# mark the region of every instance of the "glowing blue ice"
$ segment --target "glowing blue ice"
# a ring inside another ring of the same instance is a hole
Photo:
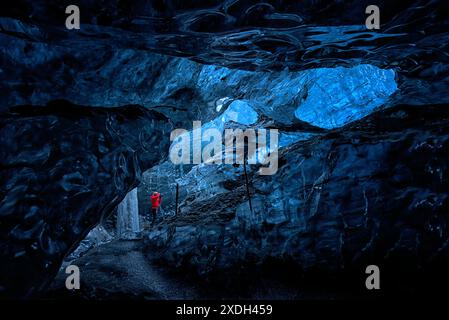
[[[320,127],[330,129],[339,127],[353,121],[361,119],[372,112],[378,107],[387,102],[388,97],[397,90],[394,71],[381,69],[370,65],[362,65],[351,68],[316,69],[316,81],[312,83],[308,91],[307,98],[299,106],[295,112],[295,116],[299,119]]]
[[[192,130],[185,134],[189,136],[195,144],[203,145],[206,143],[202,141],[201,133],[208,129],[216,129],[220,132],[224,131],[225,124],[231,121],[244,125],[248,126],[253,124],[257,122],[258,118],[258,114],[247,102],[240,100],[234,100],[229,106],[222,114],[211,121],[204,124],[198,129]],[[198,130],[198,134],[194,134],[195,130]],[[176,140],[172,143],[171,148],[175,142],[180,140]]]
[[[282,148],[299,141],[306,140],[311,138],[315,136],[316,135],[311,133],[297,132],[291,132],[287,133],[283,132],[280,132],[279,139],[279,148]]]
[[[226,111],[222,114],[221,119],[223,123],[230,121],[233,121],[243,125],[249,125],[253,124],[257,122],[258,116],[257,112],[245,101],[239,100],[234,100],[230,105]]]
[[[397,90],[394,71],[382,69],[371,65],[359,65],[349,68],[340,67],[334,68],[322,68],[312,69],[296,72],[285,70],[278,72],[256,72],[237,70],[215,66],[204,66],[197,79],[197,87],[203,97],[221,98],[214,96],[217,92],[224,93],[230,99],[240,98],[231,105],[232,110],[244,114],[249,106],[259,113],[264,114],[281,123],[292,123],[294,118],[307,122],[313,125],[328,129],[339,127],[353,121],[359,120],[387,102],[389,97]],[[247,123],[245,119],[240,123]]]
[[[193,76],[196,65],[192,62],[183,60],[178,69],[177,81],[169,82],[176,87],[175,83],[180,81],[184,85],[196,77],[196,90],[203,99],[210,102],[215,101],[214,111],[218,115],[212,120],[201,125],[201,131],[213,128],[223,132],[226,123],[232,121],[248,127],[258,122],[259,115],[265,115],[281,124],[290,124],[294,122],[295,118],[323,128],[330,129],[337,128],[367,116],[381,106],[386,104],[389,98],[397,89],[394,71],[381,69],[370,65],[361,65],[348,68],[341,67],[312,69],[298,72],[292,72],[286,69],[280,72],[256,72],[237,70],[216,66],[202,66],[198,76]],[[298,141],[311,138],[314,134],[302,132],[280,132],[278,147],[282,148]],[[201,134],[187,133],[197,144],[202,145]],[[222,112],[225,105],[227,109]]]

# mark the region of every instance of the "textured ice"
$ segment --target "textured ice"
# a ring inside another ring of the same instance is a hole
[[[234,95],[243,97],[233,102],[228,109],[229,112],[235,111],[242,115],[237,122],[244,124],[254,117],[246,110],[253,109],[282,123],[289,123],[295,118],[326,129],[333,129],[364,117],[372,112],[378,107],[388,102],[388,98],[397,90],[394,71],[390,69],[383,69],[370,65],[360,65],[349,68],[340,67],[334,68],[319,68],[296,72],[286,70],[279,72],[254,72],[230,69],[225,67],[209,66],[203,67],[197,80],[197,86],[204,98],[222,91],[233,89],[233,95],[229,94],[224,98],[220,98],[217,110],[221,110],[223,103]],[[183,71],[190,70],[187,66],[191,62],[182,62],[179,69]]]
[[[212,120],[201,125],[201,127],[194,129],[184,134],[173,142],[172,145],[178,143],[180,139],[189,139],[193,141],[193,145],[204,145],[209,142],[202,141],[202,133],[209,129],[217,129],[220,133],[224,134],[225,124],[231,121],[248,126],[257,122],[258,118],[258,114],[246,101],[236,100],[235,99],[223,113]],[[221,110],[223,103],[229,100],[225,97],[218,100],[217,106],[217,110]]]
[[[156,109],[175,121],[213,119],[215,114],[227,107],[230,111],[237,110],[239,115],[236,122],[249,123],[255,118],[251,111],[247,116],[241,116],[248,108],[273,119],[282,124],[289,124],[299,119],[324,128],[334,128],[368,115],[372,110],[386,102],[391,94],[396,91],[395,72],[390,69],[383,69],[370,65],[360,65],[349,68],[319,68],[300,71],[294,71],[287,68],[277,71],[250,71],[197,63],[185,58],[169,57],[130,50],[121,50],[109,55],[94,55],[76,52],[66,48],[50,49],[46,44],[35,44],[29,53],[25,41],[16,39],[10,40],[4,50],[5,59],[12,60],[15,67],[11,82],[10,89],[3,91],[0,99],[2,105],[32,104],[45,105],[49,100],[62,98],[80,104],[93,106],[112,107],[129,104],[139,104]],[[40,79],[31,95],[18,89],[22,87],[16,84],[17,79],[25,79],[30,65],[36,66],[35,74],[52,73],[53,77]],[[73,60],[78,67],[76,81],[66,82],[52,79],[65,79],[64,68],[55,68],[53,61],[58,59]],[[101,69],[97,72],[99,64]]]
[[[140,230],[139,219],[138,207],[137,188],[135,188],[129,192],[119,205],[117,209],[117,234],[119,238],[126,239],[133,239]]]
[[[358,120],[371,113],[373,110],[387,102],[388,97],[397,90],[394,71],[390,70],[385,70],[369,65],[360,65],[350,69],[341,67],[330,69],[316,69],[316,81],[311,85],[306,100],[295,110],[295,116],[299,119],[320,127],[330,129],[339,127],[353,121]]]
[[[276,73],[253,72],[238,70],[232,70],[224,67],[210,66],[203,67],[198,78],[198,86],[204,95],[220,91],[219,87],[223,85],[223,78],[229,86],[243,84],[237,88],[246,98],[233,100],[228,96],[216,97],[216,112],[220,112],[225,104],[230,104],[224,112],[213,120],[202,125],[201,132],[212,127],[223,133],[225,123],[232,121],[249,126],[257,122],[259,116],[258,112],[269,116],[281,121],[291,119],[293,115],[300,120],[325,129],[334,129],[367,116],[377,108],[387,103],[389,98],[397,89],[394,70],[385,70],[369,65],[360,65],[350,68],[337,67],[313,69],[301,72],[291,72],[285,71]],[[311,138],[311,134],[298,132],[284,133],[280,134],[279,149],[295,142]],[[204,144],[201,140],[201,135],[190,132],[190,137],[197,145]],[[180,63],[182,71],[188,70],[187,66],[192,62]]]
[[[231,120],[240,124],[246,125],[250,125],[255,123],[258,119],[258,115],[256,111],[250,106],[248,102],[240,100],[234,100],[230,105],[224,113],[221,118],[223,123]]]

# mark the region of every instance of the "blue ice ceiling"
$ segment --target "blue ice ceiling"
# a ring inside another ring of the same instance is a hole
[[[233,94],[242,97],[236,100],[232,95],[215,97],[214,111],[217,115],[214,119],[202,124],[202,130],[213,128],[223,131],[226,123],[232,121],[247,126],[255,125],[259,118],[259,114],[263,114],[281,122],[290,122],[294,118],[325,129],[334,129],[363,118],[387,102],[389,97],[397,90],[394,71],[381,69],[370,65],[359,65],[351,68],[321,68],[298,72],[291,72],[285,71],[276,73],[256,72],[229,69],[224,67],[210,66],[203,66],[197,80],[197,85],[203,96],[217,94],[224,91],[219,87],[233,88]],[[301,132],[284,132],[280,131],[279,147],[284,147],[297,141],[311,138],[313,134]],[[183,63],[178,73],[182,78],[189,74],[189,67],[192,62]]]
[[[224,86],[223,81],[229,86],[237,88],[243,98],[237,99],[227,96],[217,98],[214,103],[214,110],[217,114],[213,120],[203,123],[196,136],[192,131],[186,134],[190,136],[191,141],[200,145],[205,145],[200,132],[213,127],[223,133],[226,123],[232,121],[247,126],[255,125],[259,119],[259,113],[277,119],[291,119],[295,117],[300,120],[325,129],[334,129],[366,116],[387,102],[389,96],[397,90],[394,71],[380,69],[370,65],[359,65],[351,68],[322,68],[299,72],[283,72],[276,74],[243,71],[213,66],[205,66],[202,70],[198,79],[198,86],[203,93],[219,92],[218,86]],[[298,141],[312,138],[314,134],[303,132],[284,132],[280,129],[278,147],[282,148]],[[185,75],[189,73],[185,70],[179,74]],[[179,141],[179,137],[173,142],[172,146]],[[254,87],[245,87],[250,82]],[[270,145],[269,150],[276,146]]]
[[[339,67],[335,68],[320,68],[297,72],[290,72],[286,70],[281,72],[253,72],[237,70],[214,66],[203,66],[197,81],[198,88],[205,95],[212,92],[219,93],[221,87],[232,87],[235,94],[241,97],[228,108],[239,113],[239,120],[233,119],[234,121],[247,125],[254,121],[254,116],[250,109],[266,115],[282,123],[292,122],[294,118],[325,129],[333,129],[364,117],[386,103],[388,99],[397,89],[394,71],[381,69],[371,65],[360,65],[350,68]],[[233,99],[232,95],[224,97],[218,97],[222,103],[227,99]]]
[[[349,69],[340,67],[331,69],[324,68],[315,70],[316,75],[318,75],[317,79],[310,87],[307,98],[295,111],[295,116],[300,120],[305,121],[320,127],[328,129],[333,129],[362,118],[369,114],[378,107],[386,103],[389,96],[397,90],[397,86],[395,80],[395,74],[393,70],[385,70],[369,65],[360,65]]]
[[[223,130],[225,123],[231,121],[244,125],[248,126],[256,123],[258,119],[258,115],[256,111],[252,108],[248,102],[240,100],[235,100],[230,103],[228,108],[224,111],[222,115],[211,122],[214,127],[220,129],[218,130]],[[220,110],[220,104],[217,105],[217,110]],[[225,98],[224,102],[226,102],[228,98]]]
[[[282,124],[291,124],[298,119],[323,128],[335,128],[366,116],[376,108],[388,101],[390,95],[396,91],[395,72],[366,64],[347,68],[342,67],[309,69],[302,71],[293,71],[286,69],[279,71],[249,71],[218,66],[201,64],[185,58],[170,57],[131,50],[118,50],[112,56],[80,55],[80,70],[77,70],[77,81],[63,82],[66,76],[63,68],[56,70],[53,77],[40,79],[36,84],[32,94],[24,94],[19,87],[11,85],[11,89],[2,100],[2,105],[16,105],[23,104],[44,105],[49,101],[62,98],[77,104],[90,106],[111,107],[130,104],[137,104],[156,109],[175,121],[191,120],[212,120],[229,107],[229,103],[222,103],[222,108],[218,110],[217,101],[227,99],[234,102],[231,107],[236,110],[250,106],[258,115],[262,114]],[[23,64],[27,67],[36,64],[37,59],[36,73],[45,73],[52,68],[54,59],[74,54],[68,49],[60,49],[50,50],[46,45],[36,44],[31,53],[13,48],[25,48],[24,40],[14,40],[5,50],[5,56],[18,65]],[[245,123],[246,112],[242,109],[239,113],[237,122]],[[92,68],[98,65],[103,66],[99,72],[93,72]],[[56,85],[52,79],[61,79],[61,85]],[[175,110],[189,110],[190,115]],[[26,70],[19,70],[18,75],[23,74]]]

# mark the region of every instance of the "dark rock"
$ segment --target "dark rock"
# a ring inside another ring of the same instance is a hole
[[[137,185],[142,170],[155,164],[166,156],[169,144],[167,132],[171,130],[164,115],[135,106],[131,106],[109,109],[78,106],[62,101],[57,101],[47,106],[26,106],[14,107],[0,115],[0,134],[2,147],[0,151],[1,171],[0,188],[1,192],[0,207],[0,280],[1,294],[27,296],[41,292],[57,272],[64,256],[76,247],[77,243],[105,216],[111,212],[131,189]]]

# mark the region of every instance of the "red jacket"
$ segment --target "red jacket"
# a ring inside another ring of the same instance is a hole
[[[160,193],[157,193],[157,195],[152,194],[151,199],[152,208],[158,208],[160,205],[162,201],[162,197],[161,197]]]

